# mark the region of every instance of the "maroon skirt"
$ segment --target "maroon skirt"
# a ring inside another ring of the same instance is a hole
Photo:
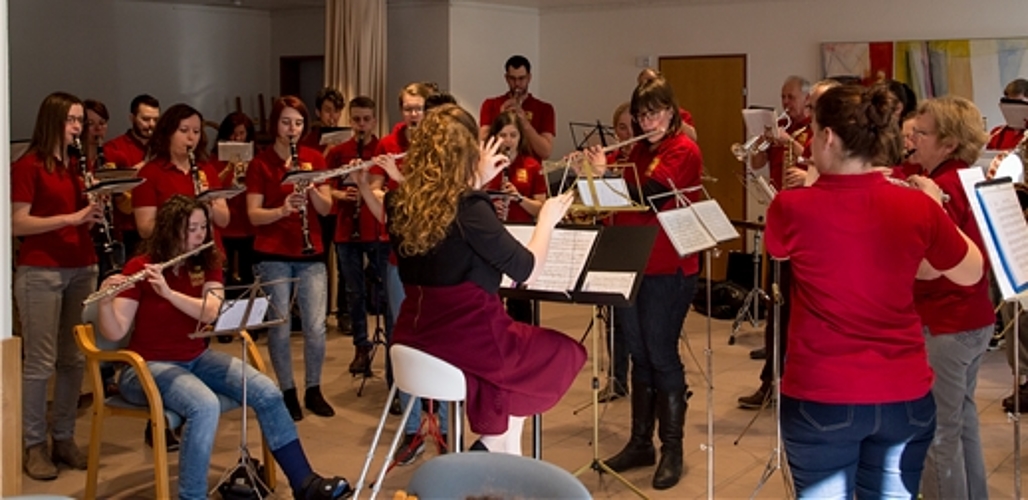
[[[405,285],[405,297],[393,333],[393,342],[421,350],[446,361],[462,370],[467,380],[467,413],[472,432],[485,435],[496,435],[506,431],[509,416],[526,416],[544,412],[556,404],[571,385],[586,360],[586,351],[580,344],[562,333],[513,321],[507,314],[499,297],[485,291],[473,283],[467,282],[455,286],[435,287]]]

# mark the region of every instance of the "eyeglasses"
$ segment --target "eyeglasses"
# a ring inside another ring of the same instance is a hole
[[[931,132],[914,128],[912,134],[912,138],[916,139],[928,136],[934,136],[938,134],[935,132]]]
[[[70,115],[66,117],[66,123],[74,123],[83,124],[84,122],[84,117],[82,116]]]
[[[667,110],[667,108],[663,108],[658,110],[650,110],[637,113],[634,117],[635,120],[640,123],[655,120],[661,118],[663,113]]]
[[[424,112],[424,106],[406,106],[402,108],[402,112],[408,114],[418,114]]]

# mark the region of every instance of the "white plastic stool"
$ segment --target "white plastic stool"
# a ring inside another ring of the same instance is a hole
[[[454,366],[436,357],[411,347],[396,344],[392,346],[389,351],[393,367],[394,383],[385,402],[381,417],[356,486],[353,499],[357,499],[362,489],[387,419],[389,407],[398,389],[412,396],[405,407],[395,436],[388,450],[381,469],[372,489],[371,499],[376,498],[403,432],[403,426],[419,398],[455,402],[453,434],[455,443],[461,443],[463,422],[460,405],[466,398],[466,382],[463,372]],[[459,446],[453,450],[459,452]]]

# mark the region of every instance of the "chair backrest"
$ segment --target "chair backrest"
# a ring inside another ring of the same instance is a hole
[[[101,332],[98,317],[98,303],[94,302],[83,307],[82,316],[82,324],[92,324],[94,333],[94,341],[97,348],[101,350],[115,350],[127,348],[133,330],[130,326],[130,331],[121,339],[117,341],[112,341],[106,338]]]
[[[391,358],[395,383],[403,391],[414,396],[445,401],[463,401],[466,397],[466,384],[463,372],[449,363],[429,354],[408,346],[394,344],[390,349]]]
[[[479,497],[589,499],[591,495],[584,485],[570,473],[552,464],[522,456],[500,453],[470,452],[438,456],[428,461],[416,470],[409,483],[406,492],[419,498],[458,498]]]

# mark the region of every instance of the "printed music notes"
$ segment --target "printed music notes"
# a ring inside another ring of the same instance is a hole
[[[588,261],[599,233],[599,229],[568,229],[556,228],[552,234],[548,254],[541,274],[526,288],[530,290],[554,292],[567,294],[577,288],[578,281]],[[522,245],[527,245],[531,238],[535,226],[519,225],[506,225],[508,230]],[[509,287],[514,284],[510,277],[504,276],[500,286]]]
[[[989,233],[982,236],[992,238],[998,251],[998,256],[1007,275],[1012,289],[1018,293],[1028,289],[1028,227],[1012,184],[1007,178],[1002,180],[979,183],[976,187],[978,200],[981,204]]]
[[[678,253],[683,256],[707,249],[715,246],[721,242],[737,238],[740,236],[728,218],[715,200],[707,199],[674,209],[662,211],[657,214],[658,220]]]

